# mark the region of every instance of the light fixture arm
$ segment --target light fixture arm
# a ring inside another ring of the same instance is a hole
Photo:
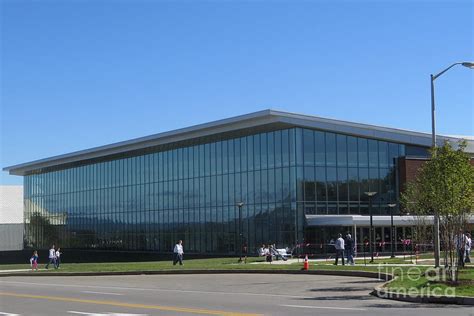
[[[433,82],[435,80],[446,72],[453,67],[457,65],[463,64],[463,62],[457,62],[455,63],[454,63],[439,73],[435,75],[434,74],[432,78]]]

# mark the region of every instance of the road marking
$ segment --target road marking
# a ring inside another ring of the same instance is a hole
[[[94,313],[82,312],[72,311],[68,311],[67,313],[84,315],[95,316],[149,316],[146,314],[133,314],[115,313],[104,313],[106,314],[100,313]]]
[[[81,285],[61,284],[21,282],[15,281],[0,281],[0,283],[17,284],[23,284],[28,285],[29,288],[31,285],[46,286],[62,287],[81,288],[100,289],[117,290],[125,290],[146,291],[167,292],[190,293],[200,294],[223,295],[239,295],[254,296],[275,297],[292,298],[305,299],[312,298],[309,296],[299,296],[293,295],[273,294],[257,293],[239,292],[224,292],[210,291],[188,290],[167,289],[153,288],[146,288],[124,287],[101,286],[85,285]]]
[[[15,314],[11,313],[0,312],[0,315],[15,316],[21,316],[19,314]]]
[[[279,306],[288,307],[300,308],[319,309],[324,309],[343,310],[354,310],[361,311],[365,311],[368,309],[358,308],[352,308],[334,307],[315,306],[291,305],[281,305]]]
[[[102,292],[86,291],[81,291],[81,293],[99,294],[108,295],[115,295],[120,296],[124,294],[116,293]]]
[[[38,295],[24,294],[4,292],[0,292],[0,296],[5,296],[27,298],[40,299],[56,301],[61,301],[70,302],[113,306],[133,308],[167,311],[196,314],[216,315],[231,316],[260,316],[260,314],[230,312],[218,310],[197,309],[193,308],[179,307],[169,306],[149,305],[143,304],[127,303],[112,301],[93,300],[87,299],[83,299],[64,297]]]

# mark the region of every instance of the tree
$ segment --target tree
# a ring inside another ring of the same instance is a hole
[[[427,215],[437,215],[440,219],[440,234],[444,250],[445,267],[449,270],[450,281],[457,281],[458,268],[457,264],[458,260],[455,242],[458,232],[466,227],[468,217],[474,210],[474,167],[470,163],[470,158],[464,151],[466,147],[466,142],[461,140],[456,149],[447,141],[442,147],[432,149],[432,158],[422,166],[414,181],[407,183],[406,191],[402,195],[401,200],[403,205],[410,213],[419,218],[417,222],[421,223]]]

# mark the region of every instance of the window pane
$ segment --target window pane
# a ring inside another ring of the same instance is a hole
[[[359,167],[362,167],[367,168],[368,166],[368,146],[367,139],[361,138],[359,138],[358,141],[358,161]]]
[[[315,151],[314,148],[314,133],[312,130],[304,129],[303,132],[303,140],[304,160],[304,165],[307,166],[313,166],[315,157],[314,156]]]
[[[358,154],[357,147],[357,139],[358,138],[349,136],[347,139],[348,155],[348,166],[351,167],[357,167],[358,164],[357,163]]]
[[[325,166],[326,158],[325,140],[325,136],[324,132],[315,131],[315,162],[317,166]]]
[[[344,135],[337,135],[337,162],[339,167],[343,167],[347,166],[347,137]]]
[[[378,167],[378,142],[375,140],[370,140],[368,141],[369,145],[369,167]]]
[[[326,160],[327,166],[335,166],[336,164],[336,135],[332,133],[326,133]]]

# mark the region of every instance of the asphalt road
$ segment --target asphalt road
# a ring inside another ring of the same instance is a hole
[[[322,276],[310,275],[223,274],[221,275],[162,275],[79,277],[6,277],[0,279],[0,315],[16,314],[21,315],[141,315],[292,315],[406,315],[450,315],[474,315],[474,308],[465,306],[416,304],[381,299],[367,295],[379,281],[372,279],[356,277]]]

